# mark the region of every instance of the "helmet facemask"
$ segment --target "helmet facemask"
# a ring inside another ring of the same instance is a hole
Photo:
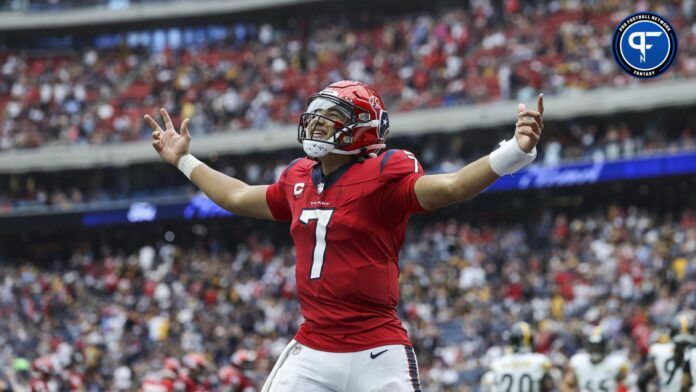
[[[607,343],[603,337],[595,338],[597,337],[591,337],[588,346],[587,350],[590,356],[591,362],[598,363],[602,361],[608,354],[608,350]]]
[[[350,151],[344,150],[355,140],[353,132],[355,127],[364,124],[369,124],[370,120],[369,113],[363,109],[355,106],[337,97],[327,94],[317,94],[311,101],[307,111],[301,114],[298,126],[298,141],[302,143],[305,153],[312,158],[320,158],[330,153],[345,155],[352,155],[362,153],[361,149]]]
[[[507,339],[510,349],[515,353],[528,353],[533,352],[534,342],[534,337],[530,325],[524,322],[516,322],[508,333]]]
[[[681,313],[676,316],[672,322],[670,329],[671,338],[675,345],[696,346],[696,335],[693,317],[687,313]]]

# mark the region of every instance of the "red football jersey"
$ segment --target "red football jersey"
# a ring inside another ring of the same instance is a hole
[[[424,174],[421,166],[412,153],[402,150],[390,150],[376,157],[360,162],[351,162],[325,177],[318,162],[305,158],[295,160],[283,171],[278,182],[269,187],[266,194],[267,203],[275,219],[279,221],[291,221],[290,231],[296,248],[296,276],[298,296],[305,321],[295,337],[297,341],[315,349],[333,352],[353,352],[390,344],[411,345],[407,334],[397,316],[396,306],[399,300],[398,257],[404,238],[408,219],[411,213],[423,211],[415,196],[414,185],[417,179]]]

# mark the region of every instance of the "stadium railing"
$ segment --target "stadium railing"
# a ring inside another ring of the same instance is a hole
[[[72,9],[68,11],[48,11],[28,12],[27,6],[0,12],[0,31],[22,31],[46,28],[59,28],[106,24],[128,23],[153,20],[164,20],[174,18],[206,16],[249,11],[323,1],[327,0],[201,0],[197,1],[168,1],[164,8],[161,1],[150,4],[134,4],[125,7],[121,6],[113,7],[98,5],[91,7]],[[124,2],[114,2],[120,4]]]

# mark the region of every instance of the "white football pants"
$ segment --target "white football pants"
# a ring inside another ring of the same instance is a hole
[[[319,351],[300,344],[293,339],[280,356],[263,387],[262,392],[325,392],[421,392],[416,358],[412,347],[400,345],[388,345],[362,351],[347,353],[338,353]]]

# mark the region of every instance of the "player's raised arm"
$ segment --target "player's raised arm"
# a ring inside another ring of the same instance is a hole
[[[189,147],[191,138],[188,128],[189,119],[185,119],[181,124],[180,133],[176,131],[169,115],[163,107],[161,113],[164,120],[165,130],[149,115],[144,116],[145,120],[152,129],[152,142],[153,146],[163,160],[168,163],[179,168],[186,176],[214,202],[229,211],[239,215],[259,218],[274,219],[266,201],[267,185],[251,186],[243,182],[212,169],[198,160],[189,153]]]
[[[533,161],[536,156],[536,145],[540,138],[543,127],[543,93],[537,97],[537,110],[527,110],[524,104],[518,104],[518,118],[514,138],[503,142],[500,148],[487,156],[465,166],[456,172],[452,173],[422,176],[415,184],[415,192],[419,202],[424,209],[431,210],[470,199],[487,188],[501,176],[513,173]]]

